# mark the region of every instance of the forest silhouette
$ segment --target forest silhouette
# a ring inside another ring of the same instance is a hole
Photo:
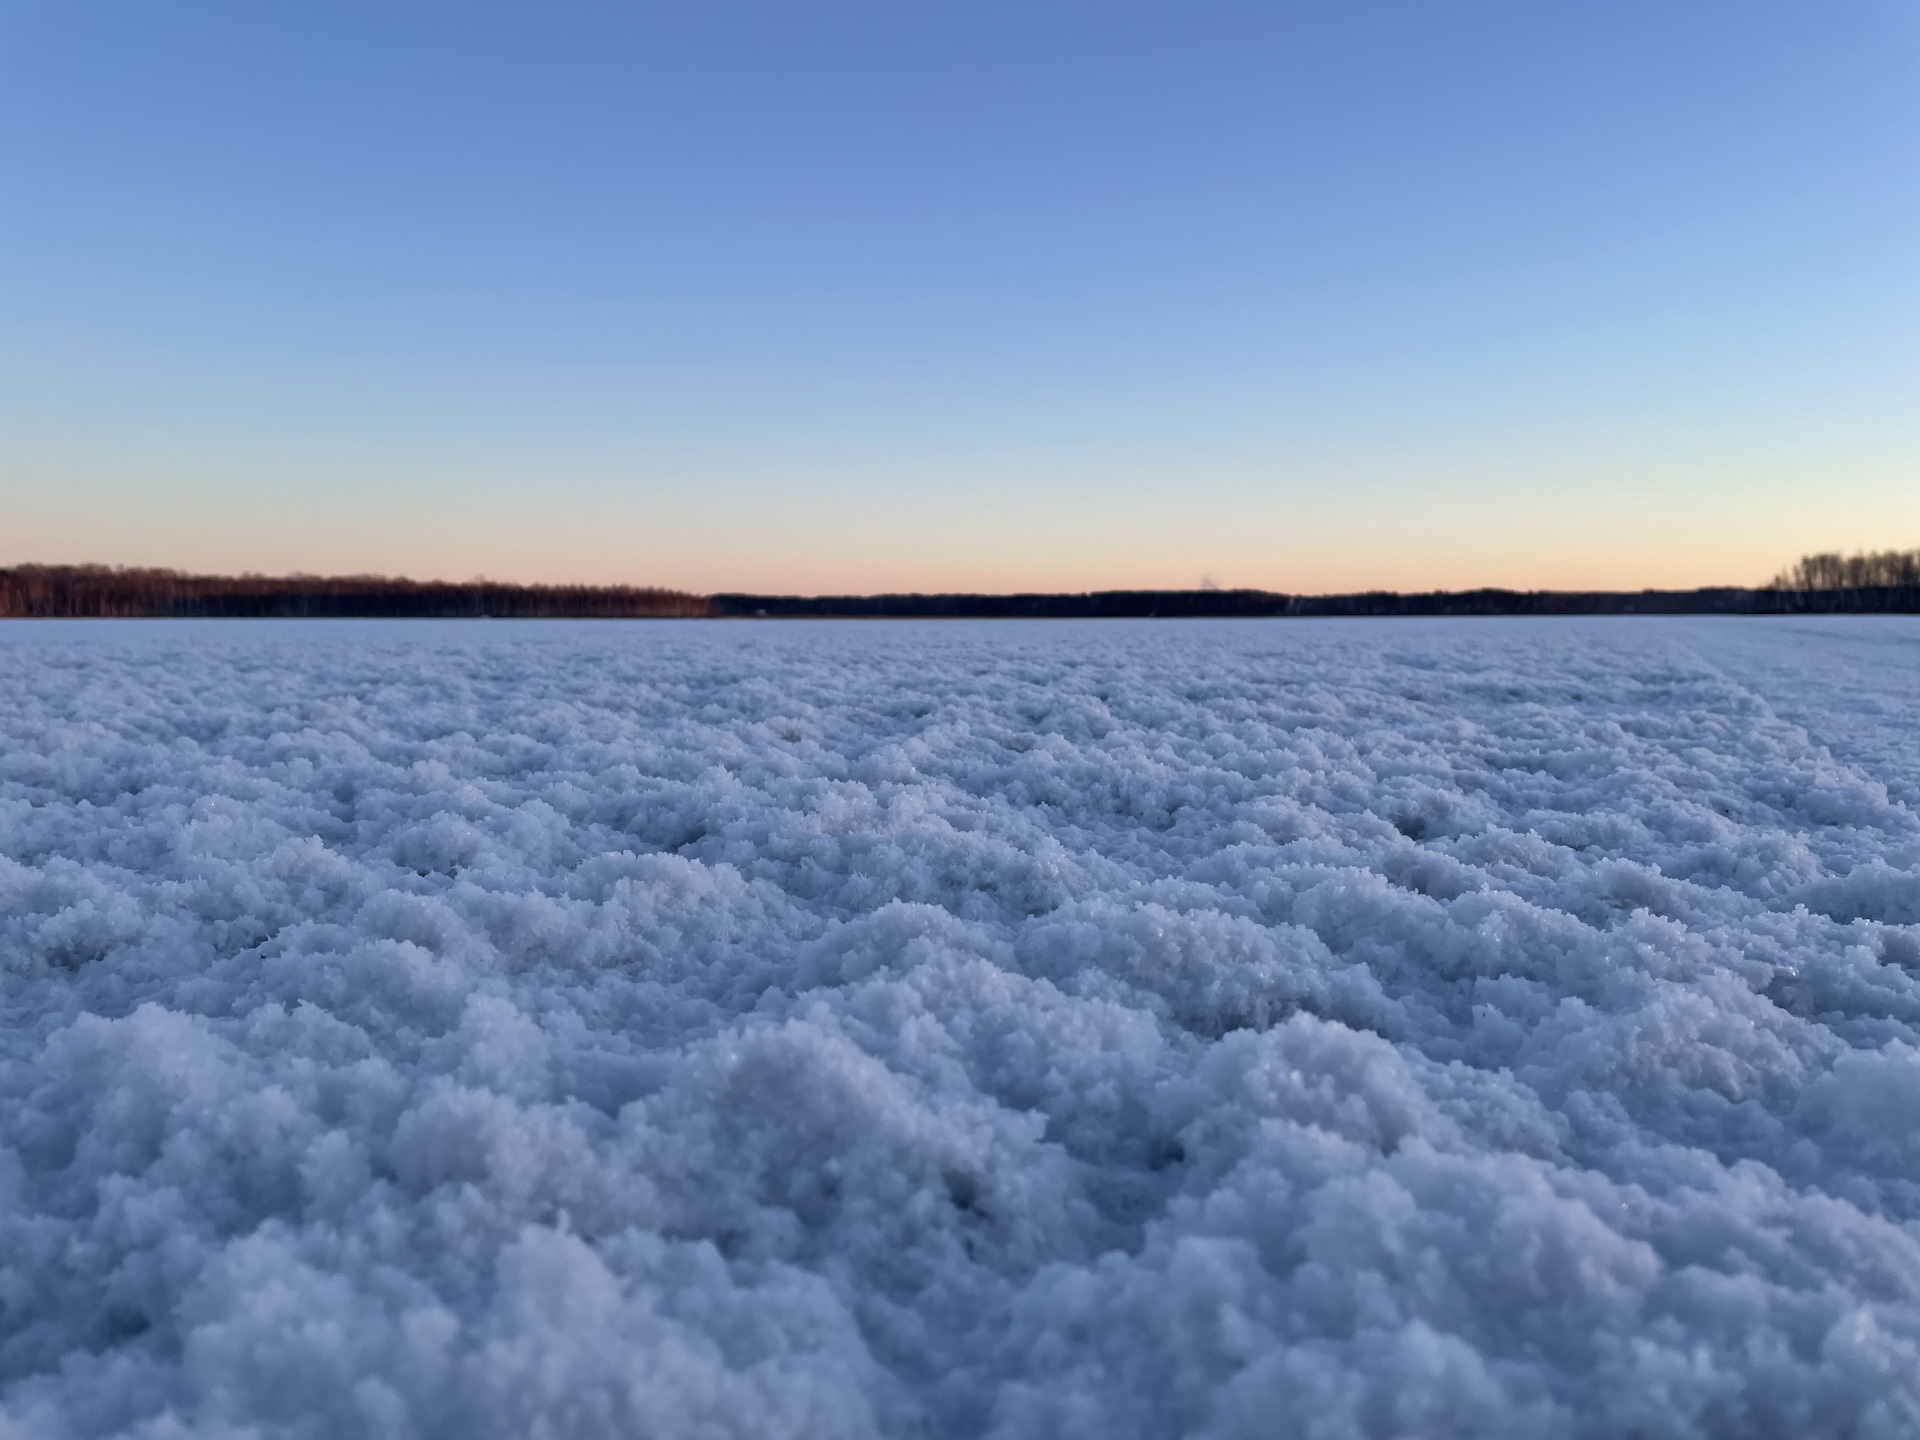
[[[901,618],[1299,617],[1460,615],[1920,613],[1920,550],[1806,555],[1766,586],[1634,591],[1476,590],[1299,595],[1250,589],[1142,590],[1020,594],[912,593],[855,596],[701,595],[657,587],[428,582],[380,576],[202,576],[169,569],[73,565],[25,565],[0,569],[0,617],[19,618]]]

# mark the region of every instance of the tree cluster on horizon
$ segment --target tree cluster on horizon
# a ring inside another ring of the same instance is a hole
[[[1770,588],[1777,590],[1811,592],[1900,588],[1920,586],[1920,549],[1906,551],[1862,552],[1847,557],[1835,552],[1808,554],[1775,578]]]

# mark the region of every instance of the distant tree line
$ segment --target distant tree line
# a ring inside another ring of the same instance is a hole
[[[1691,590],[1592,591],[1517,591],[1502,589],[1408,593],[1385,591],[1327,595],[1294,595],[1250,589],[1013,594],[900,594],[808,597],[717,594],[709,599],[715,616],[946,618],[1255,617],[1376,617],[1648,614],[1653,615],[1741,615],[1819,612],[1920,613],[1920,550],[1856,555],[1809,555],[1766,587],[1709,587]]]
[[[707,616],[712,610],[706,598],[660,588],[518,585],[481,581],[460,584],[371,576],[332,577],[243,575],[236,577],[193,575],[167,569],[27,565],[0,570],[0,616],[57,618],[114,617],[289,618],[404,617],[441,618],[635,618]]]
[[[1081,593],[1030,593],[995,595],[962,593],[808,597],[735,594],[718,594],[709,598],[715,615],[736,617],[879,618],[1120,618],[1226,616],[1273,616],[1287,613],[1290,596],[1255,590],[1214,590],[1182,591],[1116,591]]]
[[[1594,592],[1515,591],[1498,589],[1408,594],[1388,591],[1310,596],[1251,590],[1122,591],[1057,594],[903,594],[809,597],[718,594],[709,598],[715,616],[893,618],[1350,617],[1644,614],[1737,614],[1774,613],[1791,607],[1775,592],[1725,587],[1687,591]]]
[[[203,576],[161,569],[29,565],[0,570],[0,617],[325,618],[329,617],[534,618],[782,617],[907,618],[1334,617],[1882,612],[1920,613],[1920,551],[1807,556],[1766,587],[1622,592],[1480,590],[1304,596],[1248,589],[1154,590],[1012,594],[895,594],[860,596],[695,595],[653,587],[522,586],[483,581],[455,584],[369,576]]]

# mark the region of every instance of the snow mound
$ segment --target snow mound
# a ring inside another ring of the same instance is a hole
[[[1920,1421],[1920,623],[1609,621],[1026,624],[122,623],[0,626],[0,1436],[514,1437],[1912,1437]]]

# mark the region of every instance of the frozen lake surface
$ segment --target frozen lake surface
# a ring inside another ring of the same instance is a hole
[[[0,626],[0,1436],[843,1437],[1913,1437],[1920,1422],[1920,620],[1827,619],[1057,623],[25,623]]]

